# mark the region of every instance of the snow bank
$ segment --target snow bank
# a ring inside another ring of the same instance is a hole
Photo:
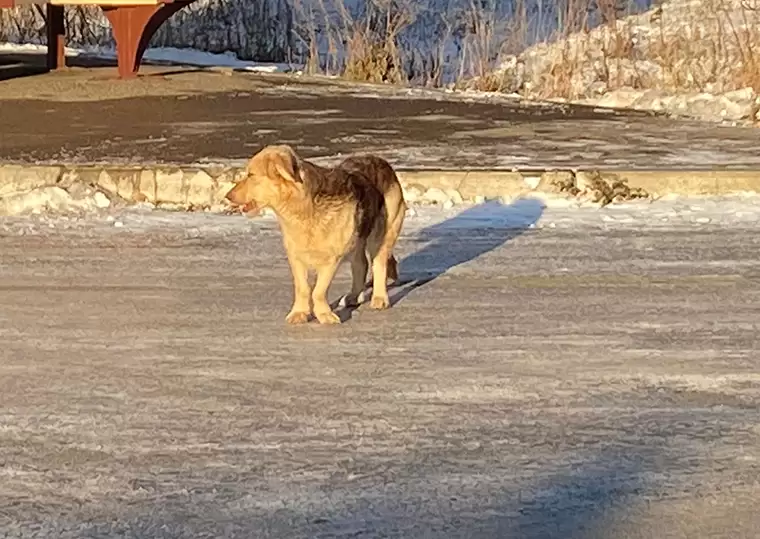
[[[205,67],[227,67],[239,70],[258,72],[284,72],[291,71],[294,67],[287,64],[269,63],[263,63],[241,60],[232,52],[220,53],[212,53],[191,49],[184,49],[172,47],[158,47],[147,49],[143,59],[148,62],[164,63]],[[106,46],[102,47],[93,46],[84,48],[66,47],[65,52],[67,57],[87,57],[115,59],[116,53],[115,48]],[[44,45],[30,44],[0,43],[0,53],[31,54],[44,54],[48,48]]]

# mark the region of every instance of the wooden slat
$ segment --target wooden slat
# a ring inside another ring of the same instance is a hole
[[[0,8],[8,8],[24,6],[35,5],[43,5],[47,4],[51,0],[0,0]]]

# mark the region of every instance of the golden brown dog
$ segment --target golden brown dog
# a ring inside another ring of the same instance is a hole
[[[400,183],[391,165],[382,158],[369,155],[348,158],[332,169],[322,167],[300,158],[290,146],[275,145],[266,147],[251,158],[247,165],[247,176],[227,193],[226,198],[247,212],[268,206],[275,212],[282,231],[284,244],[294,280],[295,296],[293,306],[286,319],[289,324],[306,323],[311,312],[310,298],[313,302],[313,313],[321,324],[339,323],[340,319],[331,309],[327,301],[328,289],[341,262],[350,257],[352,276],[352,289],[346,300],[347,305],[356,305],[366,284],[369,258],[373,273],[373,291],[370,305],[374,309],[384,309],[390,306],[387,288],[387,278],[398,279],[397,264],[392,252],[402,227],[407,208]],[[310,270],[316,270],[317,278],[313,291],[309,289],[308,274]]]

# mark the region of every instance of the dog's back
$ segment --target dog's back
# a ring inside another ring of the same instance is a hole
[[[381,193],[386,208],[395,210],[399,209],[405,211],[406,205],[403,196],[403,191],[396,173],[390,164],[383,158],[372,155],[361,155],[347,158],[335,168],[353,175],[356,181],[360,180]]]
[[[400,189],[399,181],[395,172],[391,165],[383,158],[373,155],[361,155],[350,157],[342,161],[336,168],[358,175],[364,178],[380,191],[385,196],[397,187]]]

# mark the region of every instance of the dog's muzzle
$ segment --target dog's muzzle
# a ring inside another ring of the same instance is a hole
[[[251,202],[246,203],[241,206],[240,206],[242,213],[248,214],[253,213],[259,213],[259,208],[257,204],[253,201],[249,201]]]
[[[246,214],[254,212],[258,212],[258,204],[254,201],[240,202],[234,187],[225,195],[225,199],[229,201],[232,207],[241,211],[241,212]]]

